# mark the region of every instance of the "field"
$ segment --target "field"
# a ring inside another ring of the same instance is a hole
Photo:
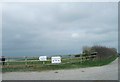
[[[2,66],[2,70],[0,71],[5,72],[17,72],[32,71],[38,71],[53,70],[67,69],[80,68],[91,67],[96,66],[100,66],[108,64],[115,60],[117,57],[115,56],[113,57],[112,57],[106,60],[106,59],[99,60],[93,59],[95,60],[89,60],[91,59],[85,60],[84,58],[84,60],[79,57],[77,58],[64,58],[62,59],[62,63],[60,64],[51,64],[51,60],[49,59],[45,62],[44,63],[36,59],[28,59],[25,61],[26,60],[12,61],[7,61],[5,66]]]

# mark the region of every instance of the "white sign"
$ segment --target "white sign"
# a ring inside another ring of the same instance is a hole
[[[39,59],[41,61],[47,61],[47,56],[40,56]]]
[[[52,63],[61,63],[61,57],[59,56],[54,56],[56,57],[52,57],[51,60]]]

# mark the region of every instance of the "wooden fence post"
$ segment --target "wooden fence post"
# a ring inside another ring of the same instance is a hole
[[[80,58],[82,64],[83,59],[81,54],[81,58],[80,56],[81,60]]]
[[[25,66],[27,66],[27,56],[25,56]]]
[[[9,58],[5,58],[7,59],[6,64],[7,62],[7,66],[9,66]]]

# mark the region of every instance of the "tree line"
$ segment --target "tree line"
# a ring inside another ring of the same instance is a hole
[[[105,46],[95,45],[96,46],[88,47],[90,46],[85,46],[84,45],[82,54],[78,54],[74,56],[76,57],[80,57],[80,55],[85,56],[96,55],[96,58],[99,59],[107,59],[114,56],[117,56],[117,49],[113,48],[110,48]]]

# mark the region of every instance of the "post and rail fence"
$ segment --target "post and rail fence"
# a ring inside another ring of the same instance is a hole
[[[43,64],[43,62],[39,60],[39,57],[26,56],[23,56],[19,57],[5,57],[6,61],[5,59],[5,66],[16,65],[25,65],[26,66],[32,64]],[[87,60],[92,60],[93,62],[96,58],[96,55],[92,55],[88,56],[84,56],[69,58],[70,57],[66,58],[61,58],[61,62],[62,60],[61,64],[71,63],[80,62],[82,63],[83,62]],[[47,61],[44,62],[45,65],[49,65],[52,64],[51,61],[51,57],[49,57],[48,56]],[[2,61],[0,61],[0,65],[2,65]]]

